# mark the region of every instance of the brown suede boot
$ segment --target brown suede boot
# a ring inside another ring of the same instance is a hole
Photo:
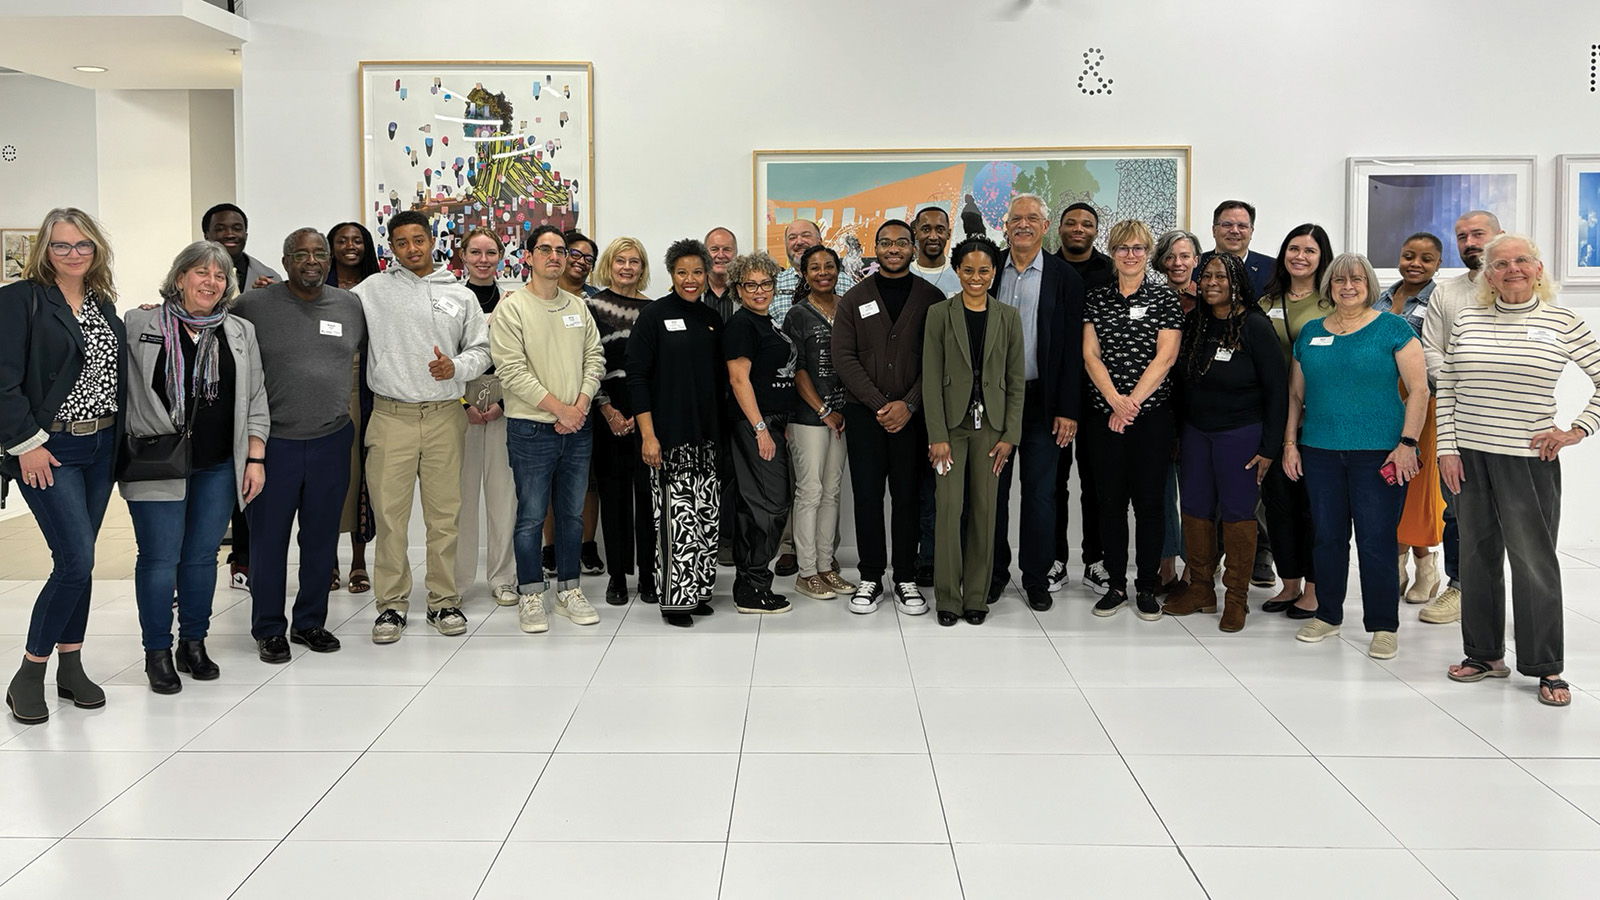
[[[1248,611],[1248,592],[1250,587],[1257,542],[1257,526],[1254,520],[1223,524],[1224,565],[1222,579],[1225,590],[1225,607],[1218,629],[1225,632],[1237,632],[1243,629]]]
[[[1182,519],[1185,554],[1189,581],[1172,592],[1161,608],[1166,615],[1185,616],[1197,612],[1216,613],[1218,600],[1214,582],[1217,563],[1217,551],[1214,522],[1185,515]]]

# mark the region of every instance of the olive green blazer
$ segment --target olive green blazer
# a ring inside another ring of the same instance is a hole
[[[925,329],[922,380],[926,421],[930,443],[949,442],[949,429],[965,420],[973,389],[973,365],[962,299],[959,294],[929,308]],[[1000,439],[1015,446],[1020,440],[1025,384],[1023,331],[1021,317],[1016,309],[991,298],[988,305],[982,365],[982,390],[987,424],[1003,432]]]

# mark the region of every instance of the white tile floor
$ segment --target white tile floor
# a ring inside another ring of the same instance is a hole
[[[689,633],[665,627],[653,606],[601,607],[602,624],[583,629],[555,616],[548,635],[521,635],[514,612],[473,596],[468,637],[441,638],[420,621],[398,646],[370,644],[371,596],[334,595],[332,625],[347,641],[342,652],[269,667],[255,660],[246,595],[221,589],[210,644],[224,677],[164,698],[146,690],[131,583],[99,582],[85,662],[108,685],[109,705],[93,712],[57,707],[45,726],[0,726],[0,898],[473,898],[830,899],[1212,898],[1592,898],[1600,867],[1600,553],[1566,556],[1568,672],[1580,691],[1569,710],[1538,706],[1530,678],[1457,685],[1442,673],[1460,654],[1458,629],[1418,624],[1408,608],[1395,661],[1367,659],[1355,599],[1343,639],[1299,645],[1287,620],[1254,612],[1241,635],[1217,633],[1215,615],[1143,623],[1130,614],[1095,619],[1086,590],[1071,586],[1049,613],[1034,614],[1010,591],[982,628],[901,617],[888,605],[869,618],[847,615],[841,604],[802,600],[788,617],[740,617],[724,606]],[[37,582],[0,581],[0,651],[16,656]]]

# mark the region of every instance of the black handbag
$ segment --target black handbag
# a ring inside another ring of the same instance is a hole
[[[183,433],[136,436],[128,433],[124,437],[124,451],[119,458],[117,480],[127,482],[186,479],[191,471],[191,432],[187,427]]]

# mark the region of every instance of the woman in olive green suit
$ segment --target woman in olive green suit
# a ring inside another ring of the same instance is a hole
[[[930,460],[936,471],[935,584],[938,623],[951,627],[962,617],[974,625],[984,622],[992,567],[998,477],[1020,437],[1025,380],[1022,322],[1017,309],[991,300],[988,290],[1004,259],[995,243],[982,237],[961,241],[952,253],[952,264],[963,291],[929,310],[925,331],[922,378]],[[964,530],[962,519],[964,498],[968,517]]]

